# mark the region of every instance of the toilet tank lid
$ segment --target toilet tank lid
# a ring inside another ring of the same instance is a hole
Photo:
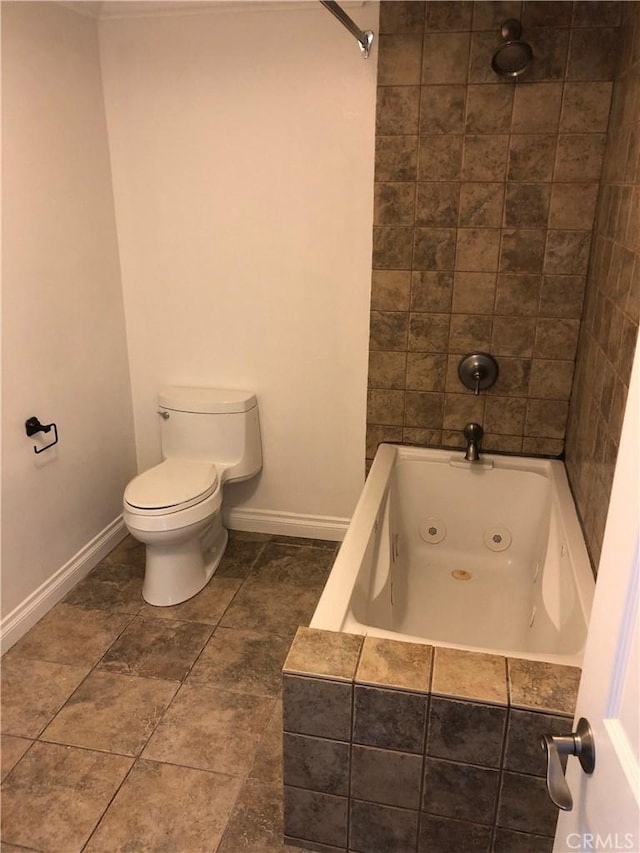
[[[196,387],[169,386],[160,391],[158,397],[159,404],[168,409],[186,412],[218,414],[216,413],[236,413],[248,411],[257,405],[255,394],[249,391],[236,389],[220,389]]]

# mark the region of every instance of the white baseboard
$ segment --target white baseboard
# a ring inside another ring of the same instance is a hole
[[[86,575],[121,541],[125,538],[127,532],[122,517],[119,516],[105,528],[64,565],[0,621],[0,649],[3,654],[12,646]]]
[[[238,508],[226,510],[223,509],[224,525],[235,530],[335,541],[343,541],[350,519],[345,518],[321,516],[245,508]]]

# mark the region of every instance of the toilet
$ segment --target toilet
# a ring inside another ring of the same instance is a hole
[[[226,482],[249,479],[261,471],[262,457],[258,410],[255,394],[250,391],[171,386],[163,389],[158,396],[163,461],[134,478],[126,487],[123,500],[123,519],[131,535],[146,546],[146,563],[142,595],[147,603],[157,606],[171,606],[191,598],[206,585],[218,566],[226,548],[228,533],[222,524],[221,513],[223,487]]]

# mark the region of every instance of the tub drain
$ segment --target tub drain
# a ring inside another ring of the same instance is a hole
[[[454,570],[450,573],[455,580],[466,581],[472,579],[472,574],[465,570]]]
[[[447,531],[443,520],[437,517],[429,517],[422,521],[419,528],[421,537],[424,541],[430,544],[437,544],[445,539]]]

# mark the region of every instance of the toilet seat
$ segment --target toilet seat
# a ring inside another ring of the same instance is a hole
[[[134,534],[171,532],[184,530],[212,518],[219,511],[222,501],[222,486],[214,464],[195,460],[171,458],[135,477],[126,488],[123,503],[123,518],[127,526]]]
[[[170,458],[135,477],[128,485],[124,494],[124,503],[127,509],[134,514],[147,516],[164,515],[185,510],[201,503],[214,493],[218,487],[218,478],[215,465],[209,462],[195,460]]]

